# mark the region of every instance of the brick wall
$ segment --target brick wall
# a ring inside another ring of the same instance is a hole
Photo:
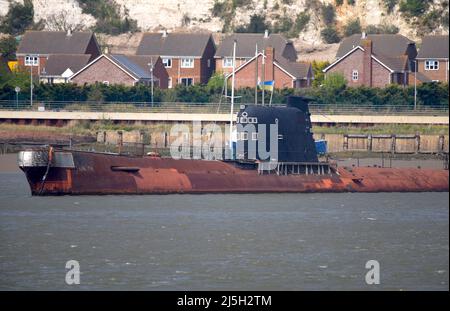
[[[372,61],[372,86],[375,87],[384,87],[390,84],[391,82],[391,75],[389,71],[384,67],[376,61]]]
[[[439,70],[425,70],[425,60],[418,60],[418,71],[422,73],[430,79],[433,80],[437,80],[443,82],[448,82],[449,71],[447,70],[448,66],[448,60],[439,60]]]
[[[134,85],[135,80],[122,70],[107,59],[107,58],[103,57],[100,59],[73,78],[72,82],[76,84],[83,85],[84,83],[91,84],[98,82],[102,83],[107,80],[110,84],[121,84],[125,85],[130,86]]]

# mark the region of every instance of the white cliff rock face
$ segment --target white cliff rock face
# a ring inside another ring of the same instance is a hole
[[[228,0],[114,0],[120,7],[122,14],[126,11],[130,17],[136,20],[142,31],[158,31],[165,28],[171,31],[202,31],[221,32],[224,21],[219,18],[212,16],[211,10],[216,1],[230,1]],[[320,34],[321,30],[326,26],[323,22],[320,7],[322,3],[335,5],[335,0],[292,0],[290,5],[286,1],[276,0],[251,0],[248,5],[237,8],[231,24],[236,26],[248,23],[252,14],[266,14],[266,20],[273,24],[281,17],[285,16],[294,20],[298,13],[307,10],[310,20],[306,28],[298,37],[293,39],[297,47],[306,45],[307,49],[322,51],[324,46]],[[336,8],[336,26],[340,31],[351,20],[359,18],[362,26],[384,24],[389,24],[397,26],[402,34],[414,40],[418,40],[414,31],[401,17],[397,6],[392,14],[387,14],[382,1],[378,0],[356,0],[353,7],[344,0],[342,5]],[[56,28],[50,21],[62,14],[66,25],[71,25],[87,29],[95,24],[95,18],[88,14],[83,14],[77,0],[33,0],[36,22],[42,19],[47,21],[46,26],[50,31]],[[122,51],[135,48],[140,38],[140,34],[131,35],[125,35],[118,36],[101,36],[105,44]],[[0,0],[0,16],[7,13],[10,1],[15,1],[23,3],[23,0]],[[445,0],[434,0],[436,4]]]
[[[34,21],[36,22],[42,19],[45,20],[49,20],[53,18],[59,19],[64,18],[66,24],[71,25],[82,25],[86,28],[88,28],[95,24],[95,18],[87,14],[83,14],[81,8],[76,0],[33,0],[34,12]],[[0,16],[5,15],[8,11],[9,4],[12,0],[4,0],[0,0]],[[13,2],[23,3],[23,0],[13,0]],[[48,26],[49,30],[55,30]]]

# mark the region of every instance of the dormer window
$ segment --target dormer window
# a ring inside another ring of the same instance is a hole
[[[425,70],[439,70],[439,61],[437,60],[426,60],[425,63]]]

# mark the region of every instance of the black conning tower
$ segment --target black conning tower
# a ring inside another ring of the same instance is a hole
[[[258,146],[261,133],[256,134],[240,129],[239,125],[244,126],[249,124],[253,124],[257,132],[260,124],[266,124],[266,137],[270,137],[270,124],[278,124],[278,162],[305,162],[314,163],[318,162],[317,154],[311,130],[311,123],[308,105],[308,99],[296,96],[289,96],[286,107],[273,107],[249,105],[242,107],[238,114],[237,118],[238,130],[237,134],[238,140],[238,159],[251,160],[255,158],[249,157],[252,147],[258,150]],[[270,150],[270,140],[266,138],[266,150]],[[256,151],[256,159],[264,161],[269,159],[261,159],[259,153]]]

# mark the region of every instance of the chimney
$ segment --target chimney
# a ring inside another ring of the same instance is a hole
[[[168,36],[168,33],[166,29],[164,29],[162,33],[162,37],[165,38]]]
[[[372,50],[373,44],[372,40],[368,39],[364,39],[361,41],[361,45],[364,50],[363,59],[362,83],[367,86],[370,87],[372,86]]]
[[[273,66],[274,58],[274,48],[270,46],[269,46],[265,48],[265,56],[266,56],[265,60],[265,64],[264,77],[265,81],[272,81],[274,78],[274,64]]]
[[[361,37],[362,39],[366,39],[367,37],[366,32],[362,32]]]
[[[73,35],[72,34],[72,30],[69,28],[67,31],[66,35],[69,36]]]
[[[109,54],[109,50],[108,46],[105,46],[104,49],[104,54]]]
[[[266,29],[264,33],[264,38],[268,38],[269,36],[269,31]]]

